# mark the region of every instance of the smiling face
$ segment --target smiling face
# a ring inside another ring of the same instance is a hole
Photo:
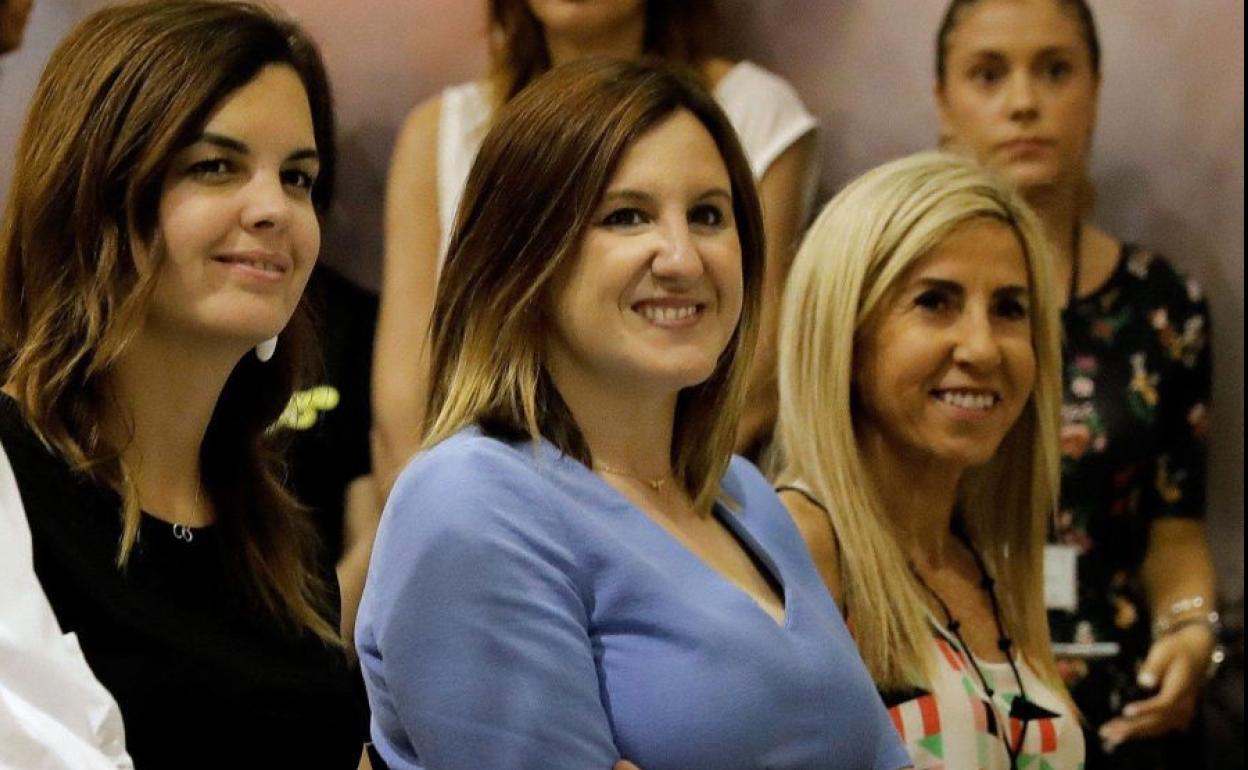
[[[231,340],[244,349],[280,332],[295,311],[319,251],[320,231],[310,194],[318,169],[311,114],[304,86],[293,68],[277,64],[264,67],[253,80],[224,98],[210,116],[196,140],[173,157],[162,187],[159,206],[159,241],[165,253],[148,317],[148,328],[168,334]]]
[[[1057,0],[980,0],[962,9],[946,42],[946,66],[943,82],[936,85],[943,135],[1023,189],[1075,183],[1083,176],[1095,123],[1099,78],[1093,67],[1089,46],[1075,11]]]
[[[1031,335],[1028,274],[1020,241],[1010,226],[998,220],[981,218],[958,225],[929,253],[914,263],[897,281],[858,335],[855,359],[856,427],[863,445],[883,450],[883,459],[899,468],[944,465],[958,471],[987,462],[1018,418],[1030,397],[1036,371]]]
[[[709,379],[732,336],[741,314],[743,298],[741,247],[734,218],[729,175],[712,136],[693,114],[680,109],[643,135],[625,152],[583,236],[578,255],[556,293],[546,361],[559,388],[576,387],[667,395]]]

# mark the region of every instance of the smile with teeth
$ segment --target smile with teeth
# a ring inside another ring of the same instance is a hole
[[[1000,401],[1000,396],[992,392],[965,390],[938,390],[933,392],[934,397],[946,404],[963,409],[983,411],[990,409]]]
[[[701,312],[702,306],[697,304],[693,304],[677,306],[661,306],[650,304],[640,304],[635,308],[636,312],[648,321],[655,324],[676,323],[689,320]]]
[[[240,265],[264,272],[268,273],[279,274],[285,272],[284,267],[278,263],[263,260],[236,258],[218,258],[218,261],[227,264]]]

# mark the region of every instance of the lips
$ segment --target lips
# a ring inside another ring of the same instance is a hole
[[[1000,143],[999,148],[1012,155],[1023,155],[1034,154],[1050,148],[1055,143],[1051,140],[1037,137],[1019,137]]]
[[[991,409],[1001,402],[1001,395],[995,391],[983,389],[965,389],[951,388],[949,389],[938,389],[931,391],[933,397],[945,404],[965,410],[985,412]]]
[[[213,261],[233,267],[239,268],[249,273],[276,278],[288,272],[292,266],[291,261],[283,255],[264,251],[248,251],[214,255]]]
[[[632,306],[632,310],[652,325],[664,327],[680,327],[693,324],[700,318],[706,307],[705,303],[700,303],[689,300],[679,300],[665,299],[663,300],[647,300],[636,303]]]

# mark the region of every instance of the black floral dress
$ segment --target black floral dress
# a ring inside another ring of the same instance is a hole
[[[1138,697],[1132,692],[1136,673],[1149,648],[1151,619],[1139,576],[1152,522],[1161,517],[1200,518],[1205,510],[1206,440],[1211,373],[1208,312],[1198,284],[1181,276],[1167,261],[1140,247],[1124,245],[1114,274],[1092,295],[1075,300],[1064,314],[1064,394],[1062,416],[1062,495],[1053,539],[1078,549],[1078,609],[1073,612],[1050,610],[1054,643],[1114,642],[1122,652],[1110,659],[1065,658],[1058,666],[1092,729],[1118,714],[1123,704]],[[1098,739],[1089,739],[1089,767],[1116,766],[1122,761],[1162,766],[1137,754],[1146,747],[1120,747],[1113,763],[1096,762]]]

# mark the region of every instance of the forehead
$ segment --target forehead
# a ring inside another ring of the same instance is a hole
[[[637,138],[621,157],[607,191],[621,187],[719,186],[727,188],[729,177],[726,166],[712,135],[697,117],[686,109],[680,109],[668,116]]]
[[[1021,240],[1012,226],[996,218],[979,217],[956,225],[930,250],[911,265],[899,283],[904,285],[926,280],[947,280],[966,285],[975,285],[993,289],[1008,285],[1029,286],[1028,269]]]
[[[1081,51],[1086,49],[1083,31],[1076,10],[1059,0],[979,0],[964,7],[958,16],[948,40],[948,55],[972,55],[985,51],[1031,51],[1049,48],[1069,48]]]
[[[244,135],[258,131],[279,134],[292,140],[313,144],[313,130],[310,104],[304,84],[295,69],[287,64],[270,64],[263,67],[251,80],[225,96],[215,105],[204,126],[204,130],[231,136]]]

